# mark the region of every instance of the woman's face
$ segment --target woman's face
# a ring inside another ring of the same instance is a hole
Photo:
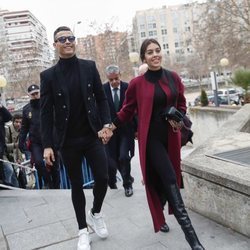
[[[161,49],[157,44],[153,43],[149,44],[145,52],[145,56],[144,63],[147,63],[149,69],[155,71],[160,69],[161,67],[162,56]]]

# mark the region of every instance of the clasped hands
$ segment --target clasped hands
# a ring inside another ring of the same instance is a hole
[[[113,134],[113,130],[116,128],[114,124],[112,124],[112,128],[105,128],[107,127],[102,128],[99,132],[98,130],[98,137],[102,140],[103,144],[107,144],[110,139],[111,138]]]

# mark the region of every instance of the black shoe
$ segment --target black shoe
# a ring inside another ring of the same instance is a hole
[[[132,196],[133,194],[133,188],[131,187],[127,187],[129,188],[125,188],[125,196],[128,197]]]
[[[130,176],[130,179],[131,183],[134,183],[134,177]]]
[[[169,227],[166,222],[165,222],[163,226],[161,226],[160,231],[165,233],[169,232],[170,228],[169,230]]]
[[[115,183],[113,184],[109,184],[110,189],[118,189],[117,185]]]

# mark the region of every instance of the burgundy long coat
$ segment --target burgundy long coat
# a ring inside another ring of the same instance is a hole
[[[144,75],[135,78],[130,82],[122,108],[118,114],[118,118],[122,124],[132,119],[132,118],[137,111],[138,119],[138,140],[141,169],[145,185],[148,203],[153,221],[155,232],[159,231],[165,220],[161,204],[159,198],[159,196],[156,191],[152,186],[147,184],[146,167],[146,153],[147,137],[151,118],[155,85],[147,81]],[[177,92],[178,93],[174,96],[170,88],[169,81],[167,78],[167,71],[163,69],[161,78],[159,82],[160,85],[167,96],[167,106],[175,106],[179,110],[186,111],[186,100],[184,96],[184,87],[179,77],[175,72],[171,72]],[[169,157],[174,167],[177,179],[177,183],[180,188],[181,180],[180,158],[181,140],[180,132],[173,132],[171,126],[166,123],[168,127],[168,150]],[[148,164],[147,167],[151,167]]]

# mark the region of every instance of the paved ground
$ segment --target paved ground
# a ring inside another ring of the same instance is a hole
[[[26,191],[14,190],[0,190],[0,250],[27,250],[31,249],[56,250],[70,250],[76,249],[77,241],[77,224],[75,218],[70,196],[70,190],[30,190]],[[141,178],[138,160],[138,155],[133,159],[132,166],[132,171],[135,178],[134,189],[134,195],[129,198],[125,197],[120,181],[118,184],[119,190],[109,190],[106,197],[103,209],[110,235],[108,239],[104,240],[99,239],[93,232],[91,233],[92,241],[92,250],[159,250],[163,249],[176,250],[186,250],[190,249],[184,238],[184,235],[173,216],[166,215],[169,226],[171,231],[167,234],[161,233],[154,233],[151,219],[146,201],[144,188],[141,183]],[[250,250],[250,239],[218,224],[196,213],[189,211],[193,224],[201,241],[207,250]],[[90,208],[92,201],[92,190],[85,190],[88,208]],[[183,157],[193,149],[188,149],[183,152]],[[184,191],[183,195],[185,199]]]

